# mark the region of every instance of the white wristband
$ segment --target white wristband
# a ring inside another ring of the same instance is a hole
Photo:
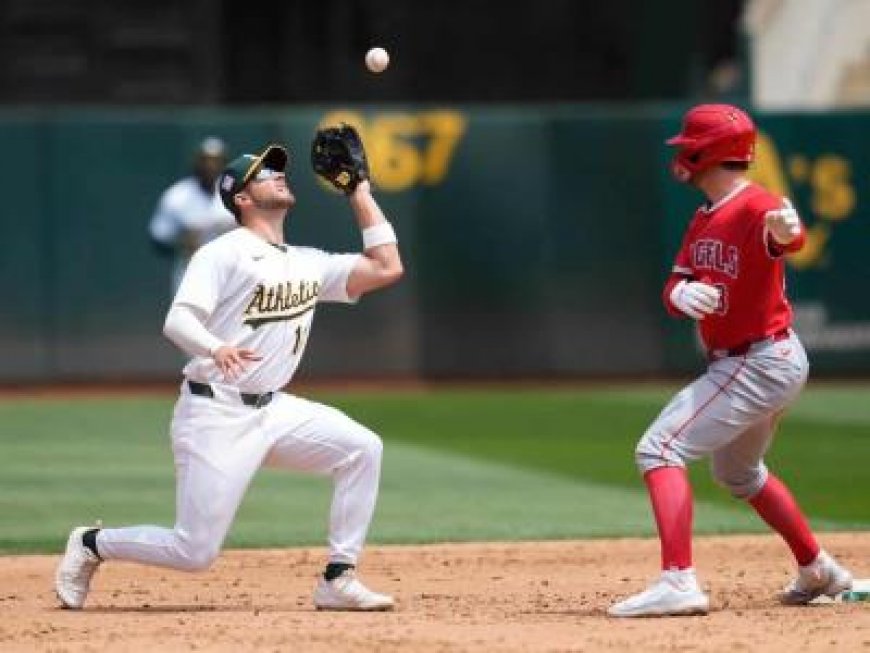
[[[362,229],[362,235],[364,250],[366,250],[381,245],[397,243],[397,239],[396,234],[392,226],[389,222],[385,221]]]

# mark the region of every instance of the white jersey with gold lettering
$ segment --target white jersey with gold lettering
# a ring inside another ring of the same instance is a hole
[[[357,299],[348,297],[346,289],[348,278],[360,254],[332,254],[313,248],[271,244],[244,227],[240,227],[206,244],[194,254],[172,304],[191,306],[203,314],[205,327],[224,343],[253,350],[263,360],[250,363],[242,374],[233,382],[226,380],[211,357],[195,356],[183,370],[187,378],[204,383],[233,384],[242,392],[259,393],[280,389],[291,380],[305,350],[316,306],[320,301],[352,303]]]

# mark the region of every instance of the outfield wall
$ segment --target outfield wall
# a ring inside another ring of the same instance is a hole
[[[0,289],[6,301],[0,326],[0,381],[175,377],[182,359],[159,334],[169,298],[169,263],[152,250],[145,230],[160,191],[187,170],[192,149],[205,134],[220,134],[235,153],[275,141],[288,143],[293,153],[292,185],[299,201],[287,230],[290,241],[338,250],[356,249],[360,241],[344,199],[320,186],[309,169],[307,146],[318,123],[345,118],[360,126],[367,144],[380,200],[399,232],[408,272],[403,284],[367,298],[356,307],[328,306],[319,313],[303,374],[307,377],[376,376],[462,377],[667,374],[688,372],[699,365],[690,325],[668,321],[659,305],[659,290],[682,230],[699,198],[668,178],[664,138],[678,128],[682,106],[390,107],[266,110],[80,110],[0,113],[0,143],[6,204],[0,226],[4,246],[0,266]],[[760,116],[764,130],[756,175],[769,186],[790,194],[810,226],[810,246],[790,267],[789,282],[817,374],[867,373],[870,369],[870,305],[865,301],[863,251],[870,240],[870,225],[864,204],[870,169],[867,141],[870,113]]]

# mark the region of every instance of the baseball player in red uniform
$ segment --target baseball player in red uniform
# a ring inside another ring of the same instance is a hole
[[[806,232],[789,200],[775,196],[745,177],[754,152],[757,131],[750,117],[737,107],[726,105],[698,105],[685,114],[681,133],[666,142],[677,148],[671,169],[678,180],[697,187],[707,198],[689,224],[663,292],[664,306],[672,316],[695,319],[710,362],[705,373],[677,394],[642,436],[636,449],[636,461],[646,483],[661,544],[662,574],[647,590],[614,604],[608,612],[614,618],[708,613],[709,600],[699,587],[692,561],[691,537],[693,508],[691,489],[685,467],[688,462],[709,456],[713,477],[736,497],[747,501],[767,524],[782,536],[796,558],[799,573],[780,595],[781,603],[800,606],[821,595],[834,596],[851,586],[852,575],[819,546],[799,506],[783,482],[767,469],[763,460],[783,410],[797,397],[807,378],[808,363],[803,346],[791,328],[792,314],[784,286],[784,255],[802,248]]]

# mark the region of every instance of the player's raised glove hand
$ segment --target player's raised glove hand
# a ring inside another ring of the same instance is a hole
[[[799,216],[789,200],[783,197],[783,204],[781,208],[766,212],[764,216],[765,224],[770,234],[775,241],[781,245],[788,245],[797,238],[801,231],[801,224]]]
[[[368,162],[360,136],[353,126],[343,123],[336,127],[328,127],[317,130],[312,143],[311,154],[311,161],[314,171],[338,189],[348,195],[352,193],[360,182],[369,178]]]
[[[691,318],[699,320],[715,311],[720,301],[720,291],[717,287],[703,282],[691,281],[684,279],[675,285],[670,294],[670,300],[673,306]]]

